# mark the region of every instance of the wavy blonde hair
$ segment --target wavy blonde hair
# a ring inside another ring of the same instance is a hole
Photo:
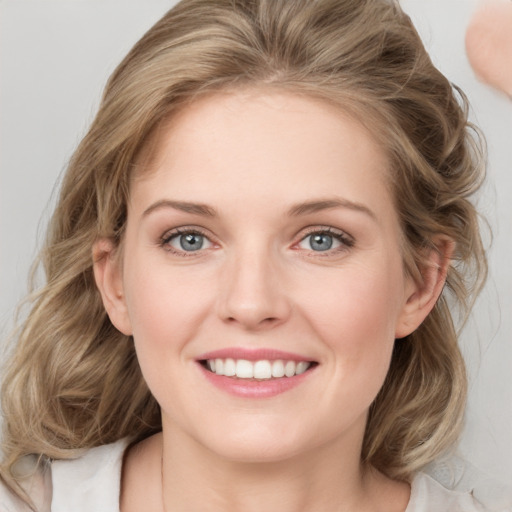
[[[469,199],[480,185],[483,175],[479,137],[467,120],[467,99],[433,66],[410,20],[392,0],[184,0],[167,13],[134,47],[109,79],[97,116],[68,166],[40,260],[47,282],[31,296],[31,311],[21,328],[14,351],[6,366],[2,395],[4,421],[2,478],[14,486],[11,468],[24,454],[38,454],[51,459],[75,457],[79,450],[128,437],[136,441],[161,430],[159,407],[142,378],[131,339],[115,329],[107,316],[93,278],[92,244],[101,236],[119,242],[123,236],[131,176],[136,157],[148,141],[154,128],[174,111],[202,94],[249,85],[283,89],[320,98],[357,117],[386,149],[391,164],[393,192],[404,235],[404,264],[407,272],[419,279],[425,249],[432,248],[439,234],[455,241],[456,249],[443,294],[423,324],[407,338],[396,341],[389,374],[370,411],[363,447],[362,459],[392,478],[406,479],[453,444],[458,436],[465,406],[466,376],[448,303],[467,309],[485,276],[486,264],[475,209]]]

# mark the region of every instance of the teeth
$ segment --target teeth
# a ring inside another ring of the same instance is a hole
[[[272,363],[272,377],[277,378],[283,377],[285,374],[285,369],[283,361],[279,360],[277,360]]]
[[[217,358],[217,359],[207,360],[206,364],[209,370],[218,375],[232,377],[236,377],[242,379],[255,379],[262,380],[274,378],[291,377],[302,374],[311,366],[311,362],[299,361],[301,362],[277,360],[272,361],[266,360],[260,360],[255,362],[242,359],[236,360],[230,358],[224,359]]]
[[[293,361],[287,361],[284,368],[286,377],[291,377],[295,375],[296,365],[297,364]]]
[[[257,361],[254,365],[254,378],[259,379],[270,379],[272,376],[272,370],[271,363],[265,359],[261,361]]]
[[[236,364],[234,360],[232,359],[226,359],[224,363],[224,375],[227,376],[234,376],[236,373]]]
[[[296,374],[299,375],[303,373],[308,369],[309,365],[309,363],[301,361],[302,362],[297,363],[296,370]]]
[[[248,379],[253,378],[254,374],[254,368],[253,364],[249,361],[245,360],[237,360],[236,365],[236,376],[239,378],[243,378]]]

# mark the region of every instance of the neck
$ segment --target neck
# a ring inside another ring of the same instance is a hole
[[[166,512],[186,510],[202,510],[210,512],[258,512],[262,510],[278,510],[282,512],[369,511],[378,510],[372,506],[376,494],[382,494],[385,477],[372,470],[364,471],[360,461],[360,441],[345,443],[339,440],[283,460],[250,462],[229,460],[207,450],[193,439],[181,436],[179,431],[170,430],[162,439],[163,491]],[[406,498],[404,507],[396,510],[405,510]]]
[[[206,512],[259,512],[263,510],[277,510],[284,512],[402,512],[406,509],[410,492],[409,485],[390,480],[371,468],[363,468],[359,460],[360,445],[337,441],[291,457],[277,461],[244,462],[226,459],[206,449],[195,441],[175,430],[164,428],[165,435],[156,435],[131,448],[127,453],[123,469],[121,497],[121,512],[146,510],[172,512],[199,510]]]

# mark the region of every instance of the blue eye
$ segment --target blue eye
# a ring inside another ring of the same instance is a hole
[[[334,241],[333,236],[323,233],[317,233],[315,234],[309,235],[308,240],[309,238],[309,244],[311,249],[315,251],[325,251],[331,249],[333,245]]]
[[[211,243],[208,238],[200,233],[192,231],[187,232],[181,232],[175,233],[165,239],[164,244],[168,245],[177,252],[196,252],[210,247]]]
[[[298,245],[301,249],[305,249],[310,251],[319,252],[335,251],[339,249],[347,248],[353,246],[353,240],[344,234],[342,233],[327,231],[316,231],[307,235],[300,241]]]

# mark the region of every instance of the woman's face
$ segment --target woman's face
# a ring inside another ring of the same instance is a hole
[[[401,257],[399,223],[386,182],[388,159],[362,125],[323,102],[288,93],[249,90],[208,96],[187,107],[161,128],[154,141],[151,158],[142,158],[132,187],[117,293],[121,305],[111,317],[120,330],[133,335],[140,366],[151,390],[162,408],[163,430],[228,458],[238,460],[279,460],[314,449],[345,446],[359,451],[368,409],[386,377],[395,338],[409,333],[408,302],[416,287],[405,275]]]

